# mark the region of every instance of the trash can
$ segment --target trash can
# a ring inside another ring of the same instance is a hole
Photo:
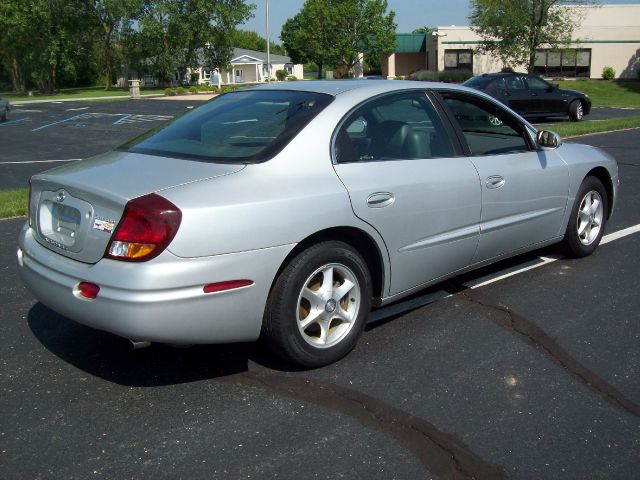
[[[130,97],[133,98],[139,98],[140,96],[140,80],[129,80]]]

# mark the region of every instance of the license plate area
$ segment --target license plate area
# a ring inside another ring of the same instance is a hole
[[[40,204],[38,208],[38,229],[42,238],[49,244],[62,249],[77,252],[81,250],[86,230],[86,226],[93,215],[93,210],[90,204],[73,197],[66,192],[62,190],[57,192],[46,191],[42,193]]]

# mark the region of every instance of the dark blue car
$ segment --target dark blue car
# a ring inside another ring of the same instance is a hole
[[[463,85],[479,90],[495,98],[523,116],[528,117],[540,117],[567,116],[573,121],[578,121],[591,112],[591,99],[585,94],[577,91],[561,89],[547,82],[537,75],[522,73],[491,73],[476,76],[466,81]]]

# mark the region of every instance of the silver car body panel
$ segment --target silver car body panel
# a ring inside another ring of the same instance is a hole
[[[162,342],[189,343],[220,343],[255,340],[259,336],[266,300],[277,269],[295,245],[287,245],[233,254],[191,259],[178,258],[167,251],[149,262],[134,264],[104,259],[91,266],[59,255],[53,255],[34,239],[34,231],[25,225],[20,237],[18,256],[21,278],[36,298],[60,314],[84,324],[128,338]],[[240,278],[252,280],[254,284],[248,287],[211,294],[204,294],[203,285]],[[85,299],[77,293],[78,283],[87,279],[101,287],[96,300]]]
[[[32,177],[31,227],[26,224],[20,236],[18,257],[22,279],[39,300],[56,311],[82,323],[131,338],[178,343],[209,343],[254,340],[259,334],[266,301],[276,275],[299,243],[326,229],[347,228],[360,230],[375,243],[382,263],[382,296],[374,302],[383,305],[448,277],[561,239],[578,189],[585,176],[594,168],[605,168],[613,181],[613,204],[617,193],[617,164],[600,150],[568,143],[555,150],[493,157],[465,157],[333,165],[330,146],[336,126],[355,106],[372,97],[396,90],[442,88],[442,83],[343,81],[339,82],[292,82],[256,87],[260,89],[308,90],[335,95],[336,99],[325,108],[275,157],[260,164],[217,164],[119,152],[114,152]],[[156,191],[181,209],[182,223],[175,238],[163,253],[148,262],[130,263],[102,258],[110,235],[93,227],[95,218],[104,217],[117,223],[128,200]],[[46,240],[38,219],[43,199],[53,203],[60,191],[88,216],[89,233],[76,244],[60,247]],[[252,286],[215,294],[204,294],[203,285],[237,279],[252,280]],[[102,287],[96,300],[83,299],[76,291],[80,281],[90,281]],[[487,188],[484,182],[498,175],[506,181],[498,188]],[[458,89],[499,104],[489,97],[463,87],[447,86],[448,91]],[[521,119],[532,136],[536,130]],[[526,174],[516,168],[524,162]]]

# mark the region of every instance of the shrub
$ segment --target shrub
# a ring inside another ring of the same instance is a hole
[[[214,85],[209,85],[208,88],[209,91],[215,92],[219,89]]]
[[[197,94],[199,90],[197,86],[191,86],[189,89],[189,93],[192,94]]]
[[[199,79],[199,72],[191,72],[190,75],[190,83],[197,83]]]
[[[286,80],[287,74],[286,70],[282,69],[280,69],[275,72],[275,73],[277,80],[282,81]]]
[[[400,76],[396,75],[394,78],[394,80],[404,80],[404,76]]]
[[[296,81],[298,80],[296,76],[294,75],[290,75],[286,77],[287,81]]]
[[[175,95],[175,92],[170,88],[165,88],[164,91],[164,95],[169,96]]]
[[[181,87],[177,87],[175,91],[177,95],[184,95],[186,92],[185,88]]]
[[[199,92],[207,92],[209,90],[209,86],[205,84],[201,84],[203,85],[199,85],[197,88]]]
[[[605,66],[602,71],[602,78],[605,80],[612,80],[615,78],[616,74],[615,70],[611,67],[609,66]]]

